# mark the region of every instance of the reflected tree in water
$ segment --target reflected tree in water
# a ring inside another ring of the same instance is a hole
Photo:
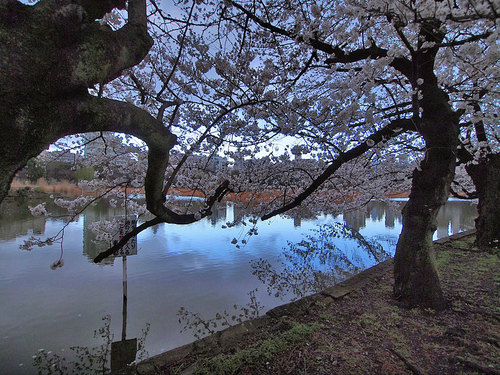
[[[250,319],[254,319],[259,317],[264,307],[259,301],[256,296],[257,288],[247,293],[251,300],[243,306],[236,304],[233,305],[233,311],[225,309],[223,312],[216,313],[214,317],[206,319],[198,312],[192,312],[181,306],[176,316],[179,316],[178,322],[183,326],[180,332],[186,332],[190,331],[197,340],[209,335],[212,335],[218,331],[243,322]]]
[[[90,347],[74,346],[70,347],[71,355],[75,359],[69,360],[64,356],[49,350],[40,349],[33,357],[33,366],[38,370],[38,374],[57,375],[57,374],[64,375],[72,373],[77,374],[108,374],[111,372],[110,365],[110,358],[112,350],[112,345],[114,336],[111,332],[110,326],[111,322],[111,317],[107,315],[102,318],[103,322],[103,326],[94,331],[94,338],[102,341],[98,346]],[[145,348],[145,341],[150,329],[150,325],[148,322],[137,340],[137,352],[136,361],[147,359],[148,354]]]
[[[281,298],[293,296],[293,299],[301,298],[305,296],[325,289],[368,267],[369,264],[382,262],[391,256],[377,240],[366,238],[353,228],[345,223],[335,222],[336,223],[322,225],[315,229],[301,241],[297,243],[288,242],[288,247],[284,249],[283,259],[276,265],[262,258],[252,262],[253,274],[257,276],[267,287],[269,294]]]

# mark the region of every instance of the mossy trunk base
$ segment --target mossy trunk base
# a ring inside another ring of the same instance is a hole
[[[482,189],[479,189],[478,216],[476,220],[476,242],[479,247],[487,247],[500,246],[500,154],[490,154],[485,166],[485,180],[484,178]]]
[[[417,306],[437,310],[445,309],[446,304],[441,287],[439,277],[434,258],[433,241],[433,235],[438,226],[436,218],[439,210],[446,202],[449,194],[451,182],[454,176],[455,158],[452,147],[429,147],[419,169],[414,169],[410,198],[403,210],[403,228],[396,248],[394,274],[395,278],[394,295],[405,305],[411,307]]]

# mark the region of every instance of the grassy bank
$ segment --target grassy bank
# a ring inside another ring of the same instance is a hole
[[[289,305],[272,310],[264,317],[254,322],[219,333],[200,342],[157,356],[137,367],[136,371],[141,374],[326,374],[500,374],[500,262],[498,248],[484,253],[473,246],[474,236],[469,236],[436,243],[437,260],[442,278],[442,285],[450,307],[441,313],[430,310],[401,308],[391,296],[393,282],[390,262],[368,272],[351,282]]]

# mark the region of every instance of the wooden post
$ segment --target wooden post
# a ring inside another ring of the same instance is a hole
[[[123,263],[122,261],[123,267],[123,296],[122,323],[122,341],[126,341],[126,335],[127,313],[127,258],[128,257],[124,256],[122,257]]]

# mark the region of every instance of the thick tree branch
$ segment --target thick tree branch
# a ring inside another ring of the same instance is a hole
[[[168,151],[174,146],[176,138],[165,127],[146,112],[126,103],[92,97],[86,93],[97,83],[103,84],[121,75],[123,70],[139,63],[145,57],[154,42],[147,32],[146,0],[128,0],[128,22],[116,32],[96,21],[114,8],[125,9],[126,0],[41,0],[32,7],[13,0],[0,0],[0,6],[0,109],[0,134],[3,141],[0,145],[0,202],[7,193],[14,174],[23,167],[30,158],[37,155],[58,139],[68,135],[98,131],[113,131],[127,133],[142,139],[150,146]]]
[[[153,200],[157,200],[163,203],[161,192],[169,152],[176,142],[176,137],[166,128],[146,111],[125,102],[85,95],[78,98],[41,103],[42,108],[32,107],[24,112],[26,121],[30,121],[31,127],[23,130],[22,136],[15,131],[5,132],[4,141],[9,145],[0,148],[4,156],[0,162],[0,167],[10,165],[10,173],[6,176],[10,179],[4,181],[5,177],[1,179],[1,193],[6,194],[10,181],[17,169],[21,168],[30,157],[38,155],[52,143],[65,136],[82,133],[106,131],[127,133],[143,140],[150,149],[161,150],[157,153],[149,153],[148,163],[155,167],[148,167],[147,178],[151,185],[146,187],[146,196]],[[154,195],[157,189],[150,186],[157,183],[160,194]],[[159,165],[166,165],[160,169],[155,168]],[[153,207],[150,212],[156,214]],[[44,129],[43,133],[37,130]]]
[[[474,158],[472,154],[467,150],[464,144],[460,141],[459,140],[459,144],[457,148],[457,154],[458,164],[465,164],[472,161]]]
[[[371,135],[363,142],[357,146],[341,154],[334,160],[330,164],[312,183],[291,202],[261,217],[261,219],[266,220],[272,217],[283,213],[298,206],[315,191],[331,176],[344,164],[358,157],[380,142],[385,141],[398,135],[406,131],[415,130],[414,122],[410,119],[399,119],[393,121],[388,125]]]
[[[162,222],[162,220],[156,217],[156,218],[150,220],[140,225],[124,235],[118,242],[107,250],[98,254],[93,260],[95,263],[99,263],[104,259],[110,256],[122,248],[129,240],[143,231],[150,227],[158,224]]]
[[[128,0],[128,23],[133,25],[137,25],[143,27],[147,31],[147,23],[146,4],[146,0]]]
[[[68,7],[69,2],[73,5],[81,6],[84,10],[88,19],[91,20],[101,19],[105,14],[110,12],[114,9],[125,9],[127,1],[125,0],[90,0],[68,1],[63,2],[59,0],[42,0],[34,5],[34,9],[40,10],[41,9],[47,9],[57,11],[64,7]]]

